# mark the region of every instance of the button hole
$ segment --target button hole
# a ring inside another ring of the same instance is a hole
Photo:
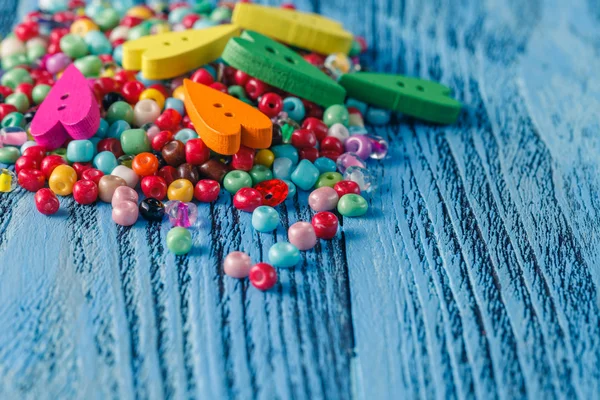
[[[271,48],[273,47],[267,46],[265,48],[269,53],[276,54],[276,53],[275,49]]]
[[[400,81],[396,83],[398,84],[397,85],[400,87],[405,87],[404,83]]]
[[[423,92],[424,90],[425,89],[421,86],[420,85],[416,86],[416,89],[419,91]]]
[[[162,43],[166,46],[170,46],[170,44],[171,43],[167,42]]]
[[[285,56],[284,59],[289,63],[295,64],[295,60],[294,60],[289,56]]]
[[[235,116],[231,113],[228,112],[224,114],[226,117],[231,117]]]
[[[65,109],[66,107],[66,105],[62,105],[58,107],[58,111],[61,111]]]
[[[223,105],[219,103],[216,103],[212,105],[216,108],[222,108],[223,106]]]
[[[64,100],[68,98],[69,97],[69,93],[67,93],[60,97],[61,100]]]
[[[182,37],[182,41],[188,41],[188,38],[186,37]]]

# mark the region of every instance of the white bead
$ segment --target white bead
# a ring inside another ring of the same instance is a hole
[[[127,185],[132,188],[136,187],[139,181],[139,177],[132,169],[127,167],[128,166],[120,165],[115,167],[111,173],[111,175],[120,177],[120,178],[124,179]]]
[[[350,135],[348,130],[343,124],[339,123],[334,123],[328,130],[328,136],[334,137],[338,139],[342,142],[342,144],[348,139]]]
[[[46,48],[48,43],[46,39],[43,37],[38,36],[27,41],[26,45],[27,49],[31,49],[33,46],[40,45]]]
[[[113,42],[119,39],[127,39],[129,30],[129,28],[125,26],[116,26],[111,32],[109,36],[109,41]]]
[[[1,44],[0,55],[1,58],[5,58],[15,54],[26,54],[26,48],[24,43],[19,40],[15,37],[8,37],[3,40]]]
[[[148,123],[153,123],[159,117],[161,113],[161,109],[155,101],[151,99],[145,99],[140,101],[135,105],[134,110],[133,122],[136,126],[140,127]]]

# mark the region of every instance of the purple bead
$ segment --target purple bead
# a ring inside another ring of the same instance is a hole
[[[388,142],[380,136],[372,135],[367,135],[371,143],[372,153],[371,151],[370,158],[375,159],[382,159],[386,157],[388,152]]]
[[[125,226],[131,226],[137,221],[139,212],[137,204],[133,202],[124,200],[114,206],[113,207],[112,214],[112,218],[114,222],[120,225]]]
[[[124,201],[134,202],[137,206],[138,198],[138,193],[133,189],[127,186],[120,186],[115,189],[112,199],[111,203],[114,208],[120,203]]]
[[[331,187],[323,186],[311,192],[308,199],[309,205],[315,212],[327,211],[335,209],[339,200],[339,196],[336,190]]]
[[[57,53],[52,56],[46,61],[46,67],[47,71],[54,75],[61,71],[63,71],[67,66],[71,64],[71,60],[68,56],[63,53]]]
[[[289,242],[295,246],[300,250],[309,250],[313,248],[317,243],[317,239],[315,231],[311,223],[302,221],[294,223],[289,229],[288,232],[288,238]]]
[[[252,262],[250,258],[246,253],[238,251],[234,251],[227,255],[224,261],[223,267],[225,274],[231,277],[241,279],[247,277],[252,266]]]
[[[357,154],[361,159],[366,160],[371,155],[372,149],[372,143],[370,139],[365,135],[353,135],[348,138],[344,143],[346,151]]]
[[[174,200],[166,203],[165,211],[169,218],[170,223],[174,226],[177,226],[187,228],[195,224],[197,220],[198,214],[197,206],[193,203],[189,202],[185,202]]]
[[[338,171],[343,174],[346,170],[348,168],[352,166],[358,166],[356,167],[366,168],[366,166],[359,156],[354,153],[347,152],[342,154],[337,158],[336,163]]]

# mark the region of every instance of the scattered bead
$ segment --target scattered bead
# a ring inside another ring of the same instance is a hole
[[[39,212],[45,215],[51,215],[57,212],[60,206],[59,200],[51,189],[44,188],[37,191],[34,198],[36,207]],[[2,186],[0,182],[0,191]]]
[[[75,170],[71,166],[65,165],[58,165],[53,171],[48,181],[50,189],[56,194],[62,196],[67,196],[71,194],[73,190],[74,185],[77,180],[77,175]]]
[[[86,205],[94,203],[97,200],[99,192],[97,184],[91,180],[79,180],[74,184],[73,189],[73,196],[75,201],[79,204]]]
[[[309,205],[315,212],[327,211],[335,209],[338,203],[339,197],[336,191],[332,188],[328,186],[325,186],[312,191],[308,199]]]
[[[167,192],[167,196],[169,200],[178,200],[184,202],[191,202],[194,192],[194,188],[193,183],[186,179],[175,179],[169,186]]]
[[[125,180],[117,176],[109,175],[105,175],[100,178],[98,185],[99,193],[99,197],[103,202],[110,203],[112,202],[112,198],[116,189],[121,186],[126,186]]]
[[[0,169],[0,192],[7,193],[12,192],[16,188],[17,184],[17,177],[14,172],[10,170],[2,168],[4,169]]]
[[[338,228],[339,223],[338,219],[335,214],[327,211],[323,211],[318,213],[313,216],[312,221],[312,225],[315,231],[316,237],[323,239],[332,239],[336,235]]]
[[[203,179],[198,181],[195,187],[194,192],[194,196],[198,201],[208,203],[216,201],[220,192],[220,185],[217,181],[210,179]]]
[[[42,171],[33,169],[21,169],[18,174],[18,184],[25,189],[32,192],[36,192],[40,189],[44,187],[46,180],[45,176]]]
[[[297,247],[290,243],[286,242],[280,242],[271,246],[269,250],[268,255],[269,260],[274,267],[279,268],[290,268],[296,266],[300,262],[301,258],[300,253]]]
[[[149,221],[154,221],[159,222],[163,220],[165,213],[165,208],[164,204],[160,201],[154,198],[148,198],[143,200],[139,205],[139,212],[143,218]]]
[[[180,227],[173,227],[168,233],[166,239],[167,247],[173,254],[178,255],[185,255],[191,250],[192,246],[192,237],[190,232],[186,228]]]
[[[112,206],[114,207],[121,202],[125,201],[129,201],[134,203],[137,205],[138,200],[138,196],[137,192],[133,189],[127,186],[121,186],[116,188],[113,194],[111,201]]]
[[[138,218],[139,212],[137,204],[131,201],[122,201],[113,206],[112,215],[113,221],[119,225],[124,226],[129,226],[134,225]]]
[[[277,274],[275,269],[270,265],[266,263],[258,263],[251,268],[249,272],[249,279],[252,285],[258,289],[264,291],[268,290],[276,284],[277,280]]]
[[[260,206],[255,209],[252,213],[252,225],[257,231],[265,233],[266,232],[271,232],[275,230],[279,224],[280,220],[279,214],[273,207],[267,206]]]
[[[233,203],[235,208],[247,212],[252,212],[263,204],[263,197],[260,191],[256,189],[248,187],[244,187],[246,188],[242,188],[236,192],[233,198]]]
[[[228,254],[225,259],[223,265],[224,273],[233,278],[242,279],[248,277],[252,264],[250,257],[246,253],[238,251],[235,251]]]
[[[310,250],[316,245],[317,241],[317,237],[314,229],[311,223],[305,222],[300,221],[292,224],[288,230],[288,241],[295,246],[300,250]]]
[[[165,211],[169,218],[170,223],[174,226],[178,226],[186,228],[192,226],[196,223],[198,216],[198,212],[197,207],[194,203],[188,202],[178,201],[176,200],[167,202],[165,206]]]
[[[341,197],[337,205],[337,209],[340,214],[346,217],[356,217],[364,215],[368,209],[368,204],[366,200],[361,196],[357,194],[347,194]]]

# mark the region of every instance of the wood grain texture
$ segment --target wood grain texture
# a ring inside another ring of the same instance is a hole
[[[305,254],[300,268],[281,272],[281,282],[270,293],[262,294],[244,283],[222,276],[221,259],[231,250],[246,250],[254,260],[263,259],[270,245],[286,238],[285,229],[293,222],[310,218],[305,194],[281,207],[283,225],[275,236],[254,232],[249,215],[230,209],[231,197],[224,192],[216,204],[199,206],[203,226],[194,231],[194,251],[187,257],[175,257],[164,250],[167,226],[140,221],[129,229],[110,223],[110,206],[84,207],[62,198],[60,215],[45,217],[35,211],[32,195],[21,191],[0,197],[0,398],[326,398],[330,399],[463,398],[595,398],[600,391],[600,326],[598,288],[600,281],[600,171],[598,134],[600,18],[598,1],[415,1],[367,0],[363,2],[333,1],[295,1],[301,10],[321,12],[344,23],[349,30],[365,36],[371,46],[365,59],[373,70],[434,79],[452,88],[466,108],[455,125],[437,128],[409,120],[373,130],[391,141],[391,158],[371,166],[381,185],[378,195],[371,198],[368,218],[343,220],[341,235]]]

